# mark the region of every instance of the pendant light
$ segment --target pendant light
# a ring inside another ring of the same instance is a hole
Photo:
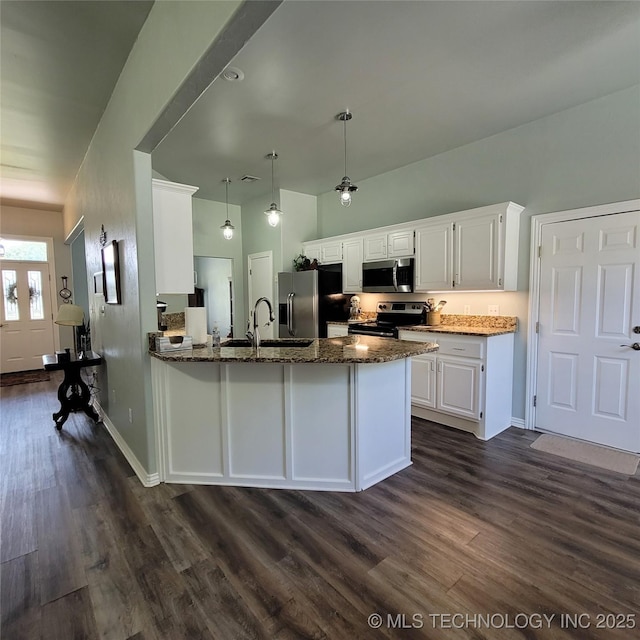
[[[274,161],[278,158],[278,154],[274,150],[271,153],[267,154],[266,158],[271,160],[272,186],[272,201],[268,209],[264,212],[267,217],[270,226],[275,227],[277,226],[283,213],[278,207],[275,201],[274,190]]]
[[[352,119],[353,114],[348,110],[340,113],[335,117],[343,122],[344,132],[344,160],[345,174],[340,184],[335,187],[335,190],[339,192],[340,196],[340,202],[342,205],[347,207],[351,205],[352,197],[352,193],[358,190],[357,186],[351,183],[351,181],[347,174],[347,146],[346,125],[347,121]]]
[[[232,239],[235,227],[231,223],[229,217],[229,206],[228,189],[231,181],[228,177],[223,180],[225,184],[226,204],[226,219],[224,224],[220,227],[223,231],[223,235],[224,239],[228,240]]]

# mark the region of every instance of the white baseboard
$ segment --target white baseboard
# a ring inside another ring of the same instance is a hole
[[[94,406],[102,418],[102,422],[115,443],[131,466],[141,483],[146,487],[151,487],[160,484],[159,473],[148,473],[116,428],[97,401],[94,400]]]
[[[525,423],[524,419],[523,419],[512,417],[511,420],[511,424],[514,428],[515,427],[523,429],[526,429]]]

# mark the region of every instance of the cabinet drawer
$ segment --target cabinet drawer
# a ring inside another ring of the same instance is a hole
[[[438,355],[449,355],[481,359],[484,357],[484,339],[478,339],[470,337],[464,337],[438,336],[436,340],[439,345]]]

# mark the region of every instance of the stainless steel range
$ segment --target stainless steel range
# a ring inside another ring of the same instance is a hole
[[[426,303],[422,302],[380,302],[377,306],[377,316],[375,321],[353,324],[349,325],[348,334],[369,335],[381,337],[398,338],[398,328],[403,326],[421,324],[423,320],[423,308]]]

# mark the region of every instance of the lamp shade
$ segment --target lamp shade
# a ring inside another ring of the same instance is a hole
[[[83,326],[84,312],[81,306],[72,304],[64,304],[60,306],[55,323],[64,326]]]

